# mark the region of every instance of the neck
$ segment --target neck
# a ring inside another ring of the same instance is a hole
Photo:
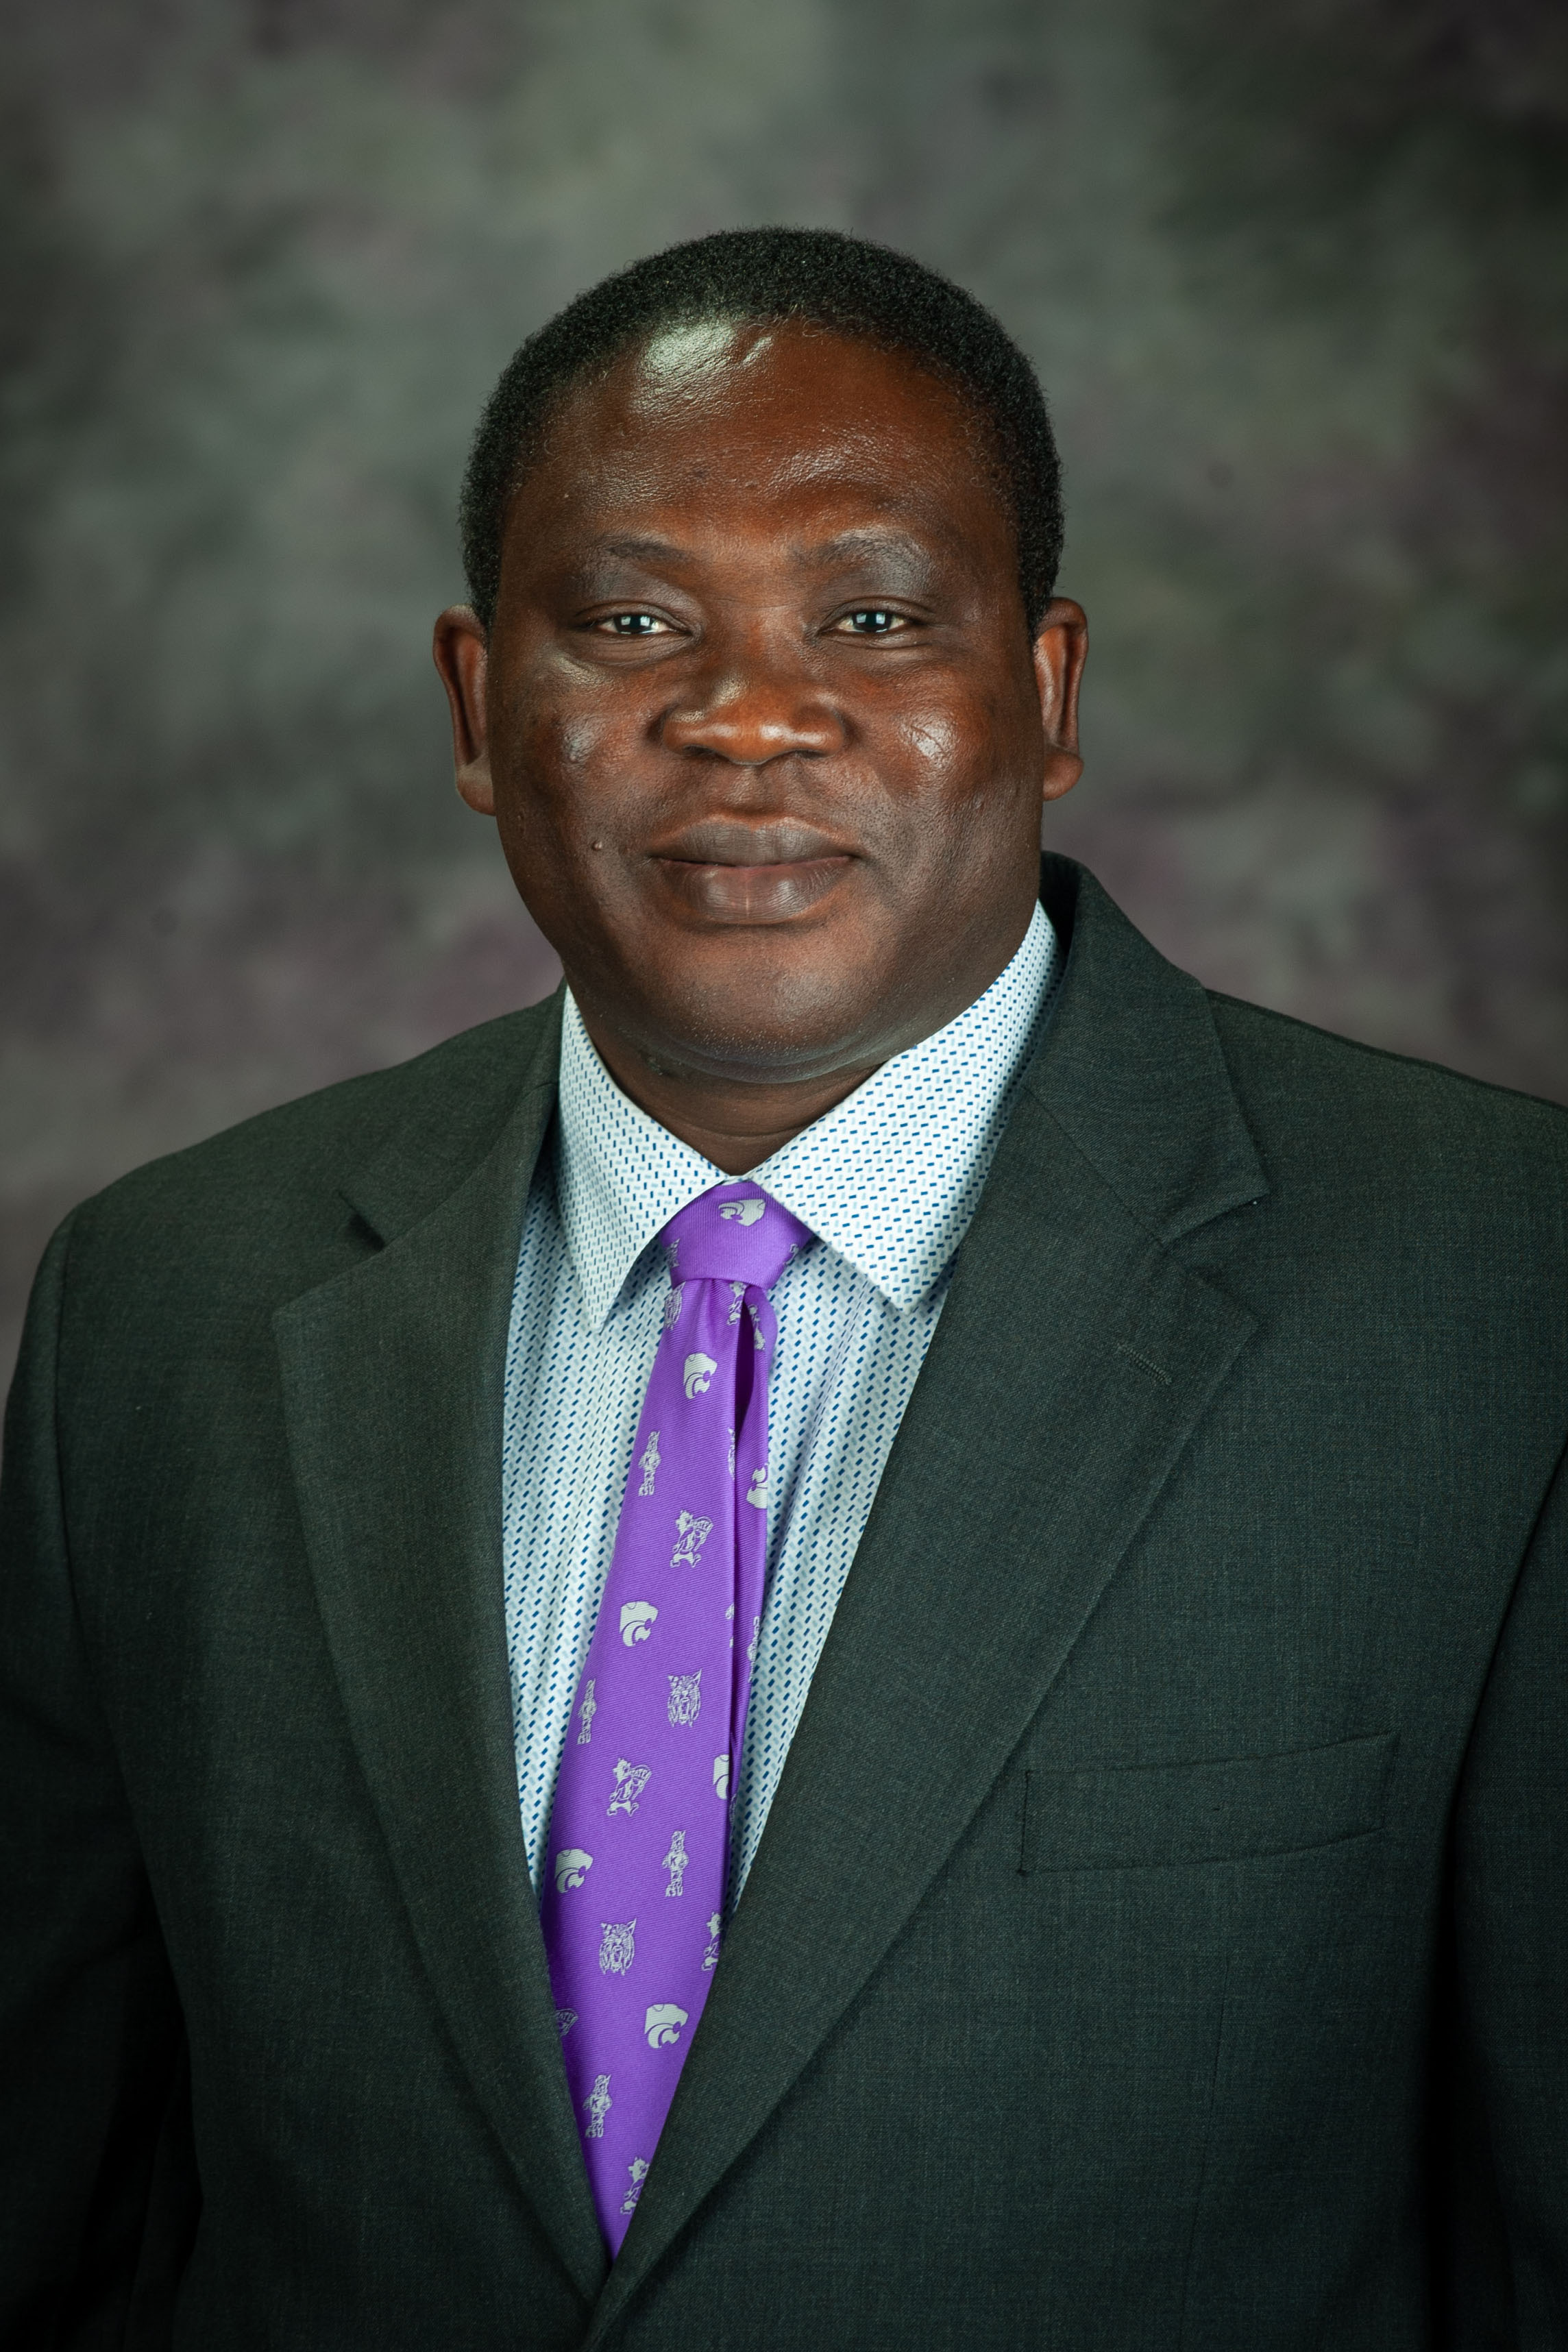
[[[618,1086],[647,1114],[728,1175],[747,1174],[857,1088],[880,1065],[876,1060],[805,1080],[738,1083],[655,1067],[584,1010],[584,1022],[595,1050]]]

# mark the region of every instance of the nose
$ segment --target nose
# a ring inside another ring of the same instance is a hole
[[[718,758],[742,767],[761,767],[780,758],[823,756],[843,748],[847,735],[843,716],[798,657],[782,646],[753,640],[742,647],[732,644],[704,671],[687,673],[680,699],[665,713],[660,728],[661,741],[672,751]]]

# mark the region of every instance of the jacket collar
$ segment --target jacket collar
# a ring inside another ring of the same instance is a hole
[[[344,1186],[360,1219],[383,1245],[353,1270],[289,1303],[275,1316],[291,1463],[317,1600],[359,1761],[388,1847],[408,1918],[453,2044],[523,2194],[588,2309],[607,2267],[570,2109],[517,1803],[500,1567],[500,1430],[506,1331],[521,1213],[554,1105],[559,1008],[552,1005],[512,1032],[523,1050],[499,1109],[493,1084],[439,1084],[416,1067],[407,1084],[416,1109]]]
[[[1234,1208],[1267,1195],[1268,1184],[1235,1093],[1203,986],[1166,961],[1132,926],[1087,870],[1063,856],[1043,857],[1041,899],[1067,939],[1068,953],[1057,1014],[1024,1081],[1062,1136],[1076,1145],[1119,1201],[1167,1245]]]

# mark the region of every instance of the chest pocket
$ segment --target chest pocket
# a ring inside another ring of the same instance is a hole
[[[1396,1738],[1387,1732],[1309,1749],[1247,1758],[1146,1767],[1088,1767],[1068,1771],[1025,1769],[1019,1869],[1023,1872],[1168,1866],[1282,1854],[1339,1843],[1381,1829]]]

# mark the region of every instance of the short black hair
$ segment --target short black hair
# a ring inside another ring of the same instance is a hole
[[[509,362],[483,412],[469,457],[459,505],[462,551],[471,603],[487,631],[494,618],[507,511],[562,397],[584,377],[606,371],[626,347],[670,328],[730,320],[800,320],[904,353],[967,399],[989,430],[1000,490],[1012,509],[1025,613],[1032,634],[1053,593],[1064,533],[1059,461],[1044,397],[1034,368],[991,312],[952,282],[907,255],[858,237],[825,229],[766,227],[724,231],[673,246],[598,282],[528,338]]]

